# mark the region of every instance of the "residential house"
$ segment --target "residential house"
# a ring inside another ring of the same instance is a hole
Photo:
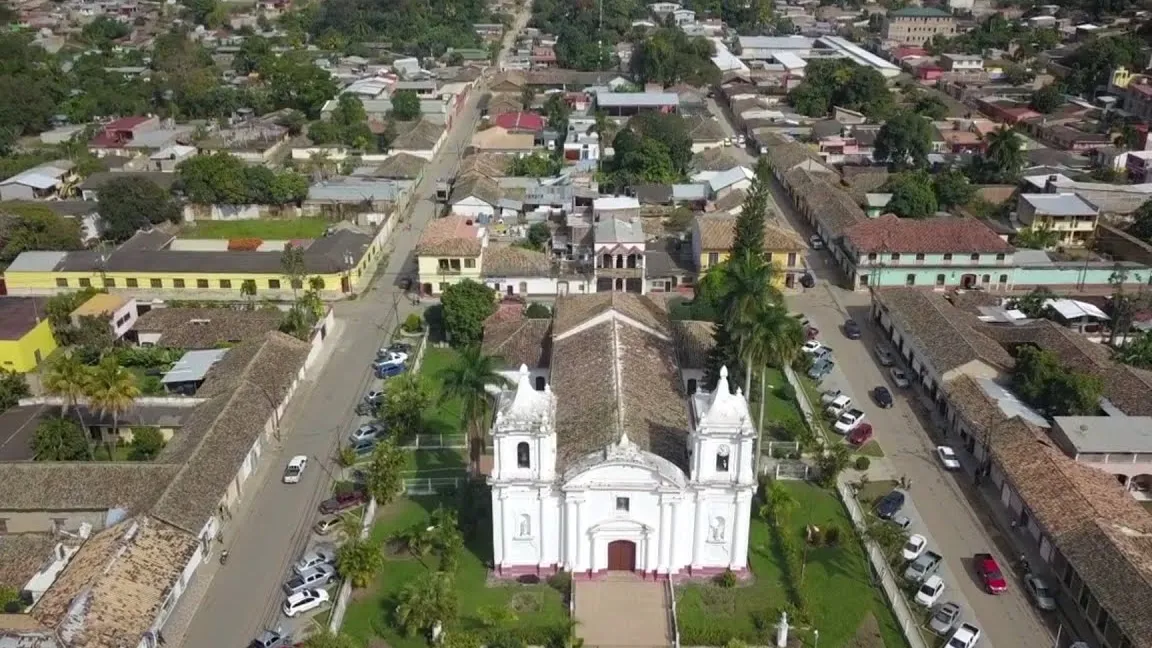
[[[178,165],[198,153],[198,149],[194,146],[174,144],[163,148],[149,156],[148,163],[148,171],[157,172],[173,173]]]
[[[1069,123],[1046,126],[1041,125],[1036,129],[1040,138],[1057,147],[1068,151],[1081,152],[1088,152],[1111,145],[1111,138],[1108,133],[1102,133],[1085,130],[1082,125]]]
[[[0,182],[0,200],[43,200],[57,196],[61,190],[75,180],[76,176],[72,171],[73,163],[67,160],[59,160],[48,164],[43,164],[16,174]]]
[[[841,245],[844,252],[842,267],[854,289],[882,286],[924,286],[942,291],[949,287],[976,288],[987,290],[1011,290],[1014,274],[1013,255],[1015,250],[981,221],[974,219],[948,217],[921,219],[902,219],[890,214],[856,224],[844,230]]]
[[[493,126],[476,132],[472,137],[471,144],[472,148],[479,152],[523,154],[533,152],[536,148],[536,136],[532,133],[519,132],[515,133],[498,126]]]
[[[1017,203],[1017,218],[1024,227],[1031,229],[1047,229],[1059,234],[1059,243],[1065,245],[1083,245],[1094,235],[1099,215],[1099,209],[1094,205],[1075,193],[1024,193],[1019,195]]]
[[[389,155],[385,161],[374,168],[371,172],[371,176],[377,178],[407,181],[418,184],[422,178],[425,170],[429,163],[427,158],[409,153],[402,152]]]
[[[598,211],[593,230],[593,235],[595,262],[596,292],[630,292],[643,294],[647,292],[645,265],[646,237],[641,217],[634,215],[630,208]],[[619,199],[598,199],[596,203]]]
[[[46,309],[46,300],[33,297],[7,297],[0,297],[0,367],[6,370],[21,373],[33,372],[57,347]],[[20,261],[20,256],[11,264],[16,267]]]
[[[483,282],[494,290],[498,295],[527,297],[534,296],[555,296],[559,294],[559,284],[558,264],[554,263],[548,254],[512,245],[489,245],[484,253],[481,275]],[[569,285],[568,290],[581,293],[590,292],[595,288],[590,276],[576,287]]]
[[[158,171],[130,172],[126,171],[112,171],[110,172],[96,172],[87,176],[77,187],[84,201],[96,202],[99,198],[99,193],[101,189],[116,180],[130,178],[140,178],[145,179],[165,190],[171,190],[177,181],[177,174]]]
[[[396,154],[404,153],[430,160],[437,154],[446,139],[448,130],[444,124],[425,119],[421,119],[413,122],[393,122],[397,135],[390,147],[390,153]]]
[[[723,146],[726,139],[731,144],[730,139],[716,117],[707,114],[685,117],[685,127],[692,141],[692,153],[699,153],[708,149]]]
[[[214,308],[165,307],[152,309],[140,315],[125,338],[147,348],[152,346],[190,350],[219,348],[264,339],[269,332],[278,330],[283,317],[278,311],[259,309],[254,311]]]
[[[74,327],[80,327],[82,318],[89,317],[108,318],[108,326],[114,339],[118,340],[131,330],[137,321],[138,317],[138,309],[137,302],[134,298],[108,293],[98,293],[79,306],[70,313],[70,319]]]
[[[945,53],[940,56],[940,63],[944,70],[955,73],[974,73],[983,72],[984,68],[984,60],[982,56],[956,53]]]
[[[501,211],[500,203],[503,197],[503,192],[497,182],[490,178],[479,174],[474,174],[456,180],[449,196],[448,203],[453,214],[470,218],[481,224],[489,224]]]
[[[782,225],[771,219],[766,219],[764,230],[764,245],[765,259],[774,265],[773,284],[778,288],[793,288],[807,271],[805,260],[806,242],[790,228]],[[701,275],[714,266],[728,260],[734,242],[737,217],[730,215],[699,215],[693,223],[692,254]]]
[[[719,172],[703,172],[695,174],[692,178],[693,182],[706,184],[708,188],[708,198],[713,201],[720,201],[733,192],[750,189],[752,179],[756,176],[752,170],[743,166],[738,166]]]
[[[1128,84],[1124,98],[1123,109],[1140,119],[1145,123],[1152,123],[1152,84],[1148,84],[1148,78],[1142,77],[1139,81]]]
[[[956,19],[948,12],[937,8],[913,6],[889,12],[884,16],[881,31],[883,39],[905,45],[922,45],[930,41],[938,34],[950,39],[957,34]]]
[[[411,181],[403,181],[347,176],[341,176],[311,185],[302,207],[302,213],[308,215],[343,214],[387,214],[404,208],[411,196],[411,192],[414,185]]]
[[[106,123],[89,143],[89,150],[94,154],[101,157],[119,151],[138,139],[143,133],[160,129],[160,121],[158,117],[152,116],[137,116],[117,119]]]
[[[646,244],[645,257],[645,273],[648,292],[668,292],[691,291],[697,276],[697,270],[690,243],[675,237],[664,237]]]
[[[423,231],[415,249],[417,259],[419,279],[422,293],[428,295],[439,295],[449,286],[466,279],[482,282],[482,262],[488,242],[488,232],[486,227],[477,224],[474,218],[460,215],[450,215],[443,218],[434,219]]]
[[[595,99],[597,108],[610,117],[627,117],[648,111],[667,113],[674,113],[678,111],[679,103],[679,97],[675,93],[659,92],[602,92],[597,93]]]
[[[1143,498],[1152,494],[1152,416],[1133,416],[1113,414],[1101,416],[1055,416],[1047,436],[1070,459],[1113,475],[1127,491],[1138,494]]]
[[[538,134],[547,127],[547,120],[539,114],[531,112],[517,111],[504,113],[494,116],[491,121],[496,126],[504,129],[511,133],[525,133]]]

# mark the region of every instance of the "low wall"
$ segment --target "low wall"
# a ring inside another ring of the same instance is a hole
[[[214,204],[210,205],[194,204],[186,204],[183,209],[183,219],[187,222],[193,222],[197,220],[255,220],[263,218],[298,218],[303,214],[299,207],[292,206],[261,205],[259,204],[229,205]]]

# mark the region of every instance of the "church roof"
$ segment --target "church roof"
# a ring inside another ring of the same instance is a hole
[[[551,366],[552,387],[557,398],[556,422],[558,470],[581,458],[619,442],[625,434],[638,448],[660,456],[685,470],[687,462],[688,410],[676,363],[677,355],[663,303],[647,297],[617,293],[607,300],[601,294],[561,298],[557,303]]]

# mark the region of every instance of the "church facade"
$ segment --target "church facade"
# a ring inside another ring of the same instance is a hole
[[[726,369],[712,392],[689,393],[687,373],[681,369],[673,326],[662,301],[634,294],[602,293],[559,298],[553,319],[540,338],[539,366],[520,365],[511,387],[500,393],[490,439],[494,459],[488,476],[492,492],[494,562],[498,572],[507,575],[568,570],[576,576],[591,576],[610,571],[633,571],[650,577],[746,570],[752,499],[756,486],[754,471],[755,431],[744,394],[728,382]]]

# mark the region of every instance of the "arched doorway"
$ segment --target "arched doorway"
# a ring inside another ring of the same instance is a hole
[[[977,281],[977,276],[974,274],[964,274],[961,278],[961,287],[965,289],[971,289],[975,288]]]
[[[636,545],[633,541],[619,540],[608,543],[608,571],[635,571],[636,561]]]
[[[1130,490],[1146,496],[1152,493],[1152,475],[1146,474],[1141,474],[1130,477]]]

